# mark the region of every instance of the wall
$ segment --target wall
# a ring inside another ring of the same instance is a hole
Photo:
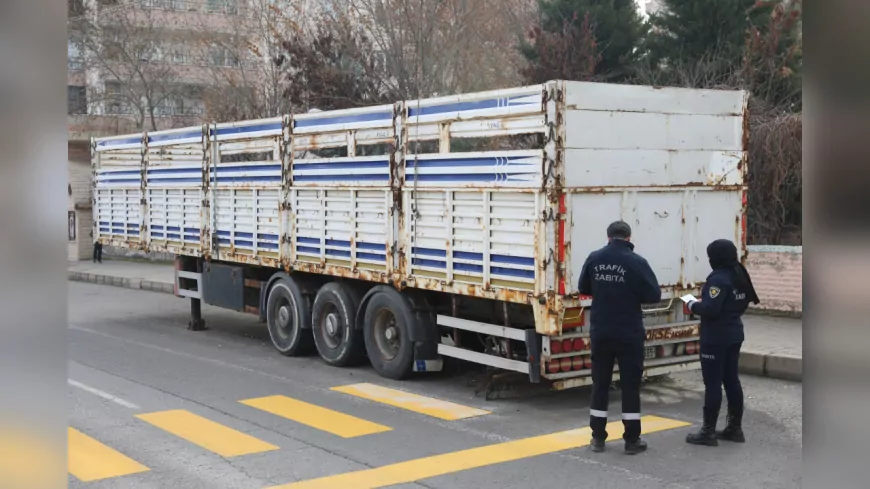
[[[760,312],[775,313],[790,315],[802,315],[802,247],[780,246],[749,246],[746,266],[752,278],[753,284],[761,301],[760,305],[750,307]]]
[[[92,239],[90,235],[92,228],[91,187],[92,177],[90,163],[87,157],[87,151],[85,146],[84,152],[78,145],[70,144],[68,148],[68,210],[76,213],[76,233],[75,240],[68,241],[68,260],[74,261],[92,258]]]

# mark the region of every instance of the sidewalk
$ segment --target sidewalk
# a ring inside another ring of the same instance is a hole
[[[746,339],[741,356],[741,371],[748,374],[766,376],[780,379],[802,381],[802,319],[797,319],[747,314],[744,318]],[[68,279],[72,280],[173,294],[174,270],[172,264],[141,261],[113,260],[106,259],[101,265],[88,262],[68,262]]]

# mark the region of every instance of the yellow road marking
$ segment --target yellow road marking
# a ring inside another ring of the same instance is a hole
[[[335,411],[280,395],[240,401],[241,403],[302,424],[346,438],[350,438],[382,432],[390,431],[392,428]]]
[[[185,410],[172,410],[160,412],[136,415],[136,417],[168,432],[206,449],[225,457],[231,457],[275,450],[279,449],[279,447],[207,419]]]
[[[456,420],[489,414],[491,412],[454,403],[367,383],[361,383],[352,385],[335,387],[331,390],[400,408],[445,420]]]
[[[588,427],[572,430],[423,458],[380,467],[273,487],[272,489],[372,489],[412,482],[452,473],[581,447],[589,444],[591,437],[591,430]],[[649,433],[688,426],[690,423],[653,416],[643,416],[642,421],[643,433]],[[621,421],[608,424],[609,440],[621,438],[623,430]]]
[[[148,471],[148,468],[123,454],[68,426],[68,471],[78,479],[85,482],[121,476]]]

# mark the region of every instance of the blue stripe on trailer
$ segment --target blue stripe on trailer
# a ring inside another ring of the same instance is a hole
[[[320,239],[318,238],[302,237],[297,237],[296,239],[298,243],[315,244],[319,245],[320,243]]]
[[[367,122],[385,120],[392,120],[393,116],[392,112],[384,111],[386,112],[376,112],[370,113],[327,117],[306,119],[294,120],[294,128],[301,128],[362,122]]]
[[[147,175],[160,175],[177,174],[194,173],[198,173],[203,170],[199,167],[188,167],[186,168],[163,168],[151,169],[147,170]]]
[[[351,255],[350,251],[342,250],[330,249],[326,249],[325,252],[326,255],[334,256],[349,257]]]
[[[217,234],[219,237],[227,237],[231,236],[231,232],[230,231],[226,231],[219,230],[218,229]]]
[[[442,250],[424,248],[412,247],[412,254],[417,255],[426,255],[440,257],[446,257],[446,251]]]
[[[442,261],[431,260],[418,258],[412,258],[412,265],[434,268],[446,268],[446,263]]]
[[[483,259],[483,254],[481,253],[466,252],[460,251],[453,251],[453,257],[457,259],[469,260],[482,261]]]
[[[152,238],[162,238],[164,237],[164,233],[160,232],[152,232],[151,234]]]
[[[381,255],[370,253],[357,253],[357,258],[362,259],[382,262],[386,262],[386,255]]]
[[[258,240],[257,245],[259,248],[272,249],[278,249],[279,245],[275,243],[259,242]]]
[[[305,253],[320,254],[320,250],[318,248],[314,248],[302,246],[297,246],[296,248],[297,252]]]
[[[462,263],[453,263],[453,269],[455,270],[468,272],[481,273],[483,272],[483,265],[478,265]]]
[[[98,179],[98,183],[105,184],[110,184],[129,183],[140,184],[142,179]]]
[[[201,178],[149,178],[148,182],[149,184],[154,183],[199,183],[203,182]]]
[[[218,238],[218,243],[221,244],[227,244],[227,245],[231,244],[231,243],[230,239],[224,238]]]
[[[210,181],[214,183],[235,183],[239,182],[243,183],[256,182],[281,182],[282,177],[279,174],[274,176],[258,176],[236,177],[211,177]]]
[[[505,268],[497,267],[491,267],[491,273],[494,275],[498,275],[515,277],[522,278],[535,279],[535,272],[532,270],[521,270]]]
[[[184,235],[184,239],[187,241],[198,242],[200,238],[200,236],[194,235]]]
[[[167,233],[167,239],[174,239],[181,240],[181,236],[179,234],[173,233]]]
[[[198,233],[201,231],[197,228],[184,228],[184,232],[189,233]]]
[[[272,123],[266,123],[255,125],[247,126],[227,127],[217,128],[217,136],[232,135],[239,135],[249,133],[268,131],[282,131],[282,122],[274,122]]]
[[[535,263],[534,258],[519,257],[500,255],[490,255],[490,261],[496,263],[500,263],[516,265],[529,266],[534,266]]]
[[[389,160],[380,160],[376,161],[347,162],[329,163],[293,163],[293,170],[336,170],[349,169],[347,170],[358,169],[389,168]]]
[[[279,239],[279,235],[275,234],[270,234],[258,233],[257,237],[259,241],[260,240],[264,239],[269,240],[277,240]]]
[[[324,241],[327,246],[331,246],[350,247],[350,241],[338,240],[334,240],[328,239]]]
[[[235,237],[246,238],[253,238],[253,233],[243,232],[239,232],[238,230],[235,234]]]
[[[493,166],[528,165],[533,165],[534,163],[518,161],[530,158],[530,156],[496,156],[469,158],[465,157],[416,160],[410,155],[406,161],[406,167],[411,169],[415,167],[420,168],[464,167]]]
[[[121,175],[138,175],[142,172],[139,170],[123,170],[119,171],[107,170],[98,170],[98,176],[107,176],[112,175],[110,176]]]
[[[508,180],[508,174],[502,173],[493,173],[491,174],[461,174],[419,175],[415,174],[406,176],[406,180],[411,181],[416,180],[420,182],[502,182]]]
[[[522,102],[518,100],[531,96],[528,94],[511,97],[500,97],[475,101],[459,102],[454,102],[417,108],[414,103],[410,103],[408,113],[409,117],[441,114],[455,112],[460,112],[498,108],[522,105],[532,105],[539,102],[530,101]]]
[[[193,138],[197,138],[201,139],[203,135],[203,132],[201,128],[197,129],[199,130],[183,132],[184,133],[165,134],[149,135],[149,142],[163,142],[175,140],[188,139]]]
[[[100,141],[96,143],[97,147],[107,148],[114,146],[131,144],[142,143],[142,136],[140,136],[121,139],[106,141]]]
[[[361,242],[357,242],[357,249],[361,249],[377,251],[385,251],[386,247],[386,244],[381,244]]]
[[[294,181],[301,182],[328,181],[368,181],[389,180],[389,174],[377,174],[375,175],[301,175],[293,177]]]
[[[242,246],[251,248],[253,247],[253,243],[252,241],[244,240],[235,240],[234,245],[237,246]]]

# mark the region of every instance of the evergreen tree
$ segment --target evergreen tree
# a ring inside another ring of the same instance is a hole
[[[770,5],[756,6],[756,0],[662,0],[662,10],[650,16],[651,31],[647,41],[647,47],[651,62],[655,65],[673,66],[677,65],[690,66],[697,63],[709,63],[712,59],[718,64],[717,68],[724,72],[733,71],[741,65],[748,31],[753,26],[762,26],[767,22],[773,9]]]
[[[639,50],[647,30],[647,26],[640,14],[635,0],[539,0],[540,18],[539,29],[545,33],[577,39],[586,39],[590,31],[594,32],[597,62],[594,73],[597,78],[618,81],[628,78],[641,54]],[[541,51],[527,45],[520,49],[532,66],[547,61],[540,59]],[[565,27],[572,29],[575,33],[565,33]]]

